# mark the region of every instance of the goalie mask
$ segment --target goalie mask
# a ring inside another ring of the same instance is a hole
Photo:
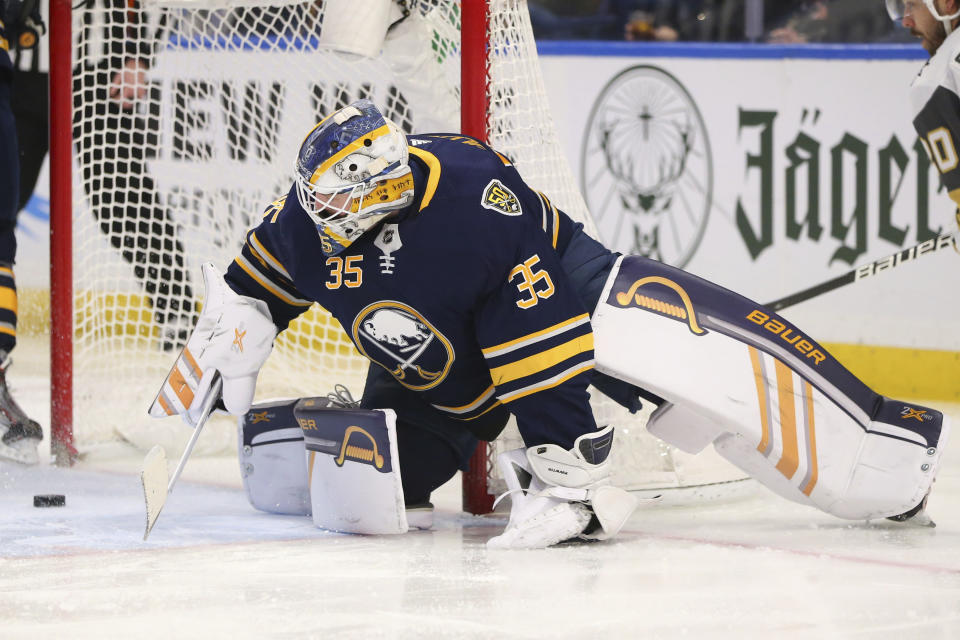
[[[952,22],[960,16],[960,10],[948,15],[941,15],[936,6],[935,0],[885,0],[888,14],[894,22],[898,22],[902,21],[904,17],[912,15],[915,7],[922,2],[926,7],[934,18],[942,23],[948,36],[953,30]]]
[[[296,186],[298,201],[314,223],[320,235],[324,254],[334,255],[342,251],[389,214],[406,206],[412,201],[414,193],[413,180],[409,166],[406,137],[396,124],[384,117],[370,100],[363,99],[355,102],[324,119],[308,134],[300,149],[296,165]]]

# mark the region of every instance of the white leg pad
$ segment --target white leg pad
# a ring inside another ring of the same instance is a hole
[[[238,420],[239,461],[244,487],[251,505],[262,511],[290,515],[312,515],[317,527],[343,532],[372,534],[406,532],[408,527],[427,529],[432,526],[433,506],[421,505],[409,511],[405,510],[396,445],[395,417],[392,411],[366,411],[329,408],[326,397],[269,401],[257,404]]]
[[[238,457],[243,484],[249,501],[254,508],[271,513],[294,515],[310,515],[311,511],[303,434],[294,417],[293,409],[298,400],[288,399],[260,403],[238,418]]]
[[[723,433],[723,428],[710,420],[697,413],[688,406],[680,406],[667,402],[657,408],[651,415],[646,428],[651,434],[686,453],[695,454],[701,451]]]
[[[697,452],[712,440],[721,455],[782,496],[846,519],[866,519],[896,515],[916,507],[931,488],[950,429],[949,420],[939,411],[878,396],[844,368],[824,348],[787,321],[754,302],[675,268],[631,255],[622,259],[612,272],[593,316],[596,369],[650,390],[674,405],[655,412],[649,426],[651,432],[687,452]]]
[[[304,434],[313,520],[316,526],[335,531],[366,534],[404,534],[408,529],[400,471],[394,412],[390,410],[368,410],[328,408],[326,398],[305,398],[293,410]]]

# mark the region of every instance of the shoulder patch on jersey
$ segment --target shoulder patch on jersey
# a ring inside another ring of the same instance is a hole
[[[496,179],[492,179],[485,188],[481,200],[482,207],[495,211],[504,215],[513,216],[517,216],[522,214],[522,210],[520,202],[516,195],[501,182]]]

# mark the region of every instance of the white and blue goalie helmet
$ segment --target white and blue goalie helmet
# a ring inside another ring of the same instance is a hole
[[[308,134],[301,146],[296,163],[296,182],[298,201],[314,223],[321,237],[323,252],[329,256],[339,253],[389,214],[406,206],[412,201],[414,193],[413,180],[408,162],[408,149],[405,135],[396,124],[384,117],[370,100],[364,99],[355,102],[325,118]]]

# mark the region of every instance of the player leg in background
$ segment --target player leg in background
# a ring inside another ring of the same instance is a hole
[[[136,107],[125,109],[108,95],[113,71],[106,60],[95,69],[75,70],[74,81],[75,113],[79,119],[74,124],[74,138],[78,147],[84,190],[101,229],[112,245],[133,268],[134,274],[149,298],[156,321],[161,328],[162,347],[165,351],[183,347],[195,323],[193,299],[177,227],[162,203],[153,179],[147,171],[146,149],[156,147],[156,118],[152,115],[142,116],[134,113]]]
[[[16,88],[12,97],[12,109],[14,113],[19,150],[19,161],[20,175],[17,211],[22,211],[32,197],[44,159],[49,149],[48,129],[49,125],[48,90],[48,73],[37,71],[26,71],[14,70],[14,84]]]
[[[407,510],[431,509],[430,494],[453,477],[458,470],[466,470],[470,459],[480,439],[469,430],[465,421],[458,421],[441,414],[413,392],[400,385],[390,374],[380,367],[372,364],[369,370],[361,402],[361,408],[370,409],[392,408],[397,414],[397,434],[402,483]],[[501,406],[480,417],[483,422],[469,425],[483,439],[493,439],[501,432],[509,417],[509,412]]]
[[[6,385],[6,374],[11,361],[9,356],[16,343],[17,300],[13,268],[16,252],[16,239],[14,233],[17,212],[19,171],[18,166],[18,150],[14,117],[10,106],[11,88],[9,78],[0,69],[0,458],[26,464],[36,464],[38,460],[37,446],[42,438],[42,431],[39,425],[24,414],[12,397]]]

